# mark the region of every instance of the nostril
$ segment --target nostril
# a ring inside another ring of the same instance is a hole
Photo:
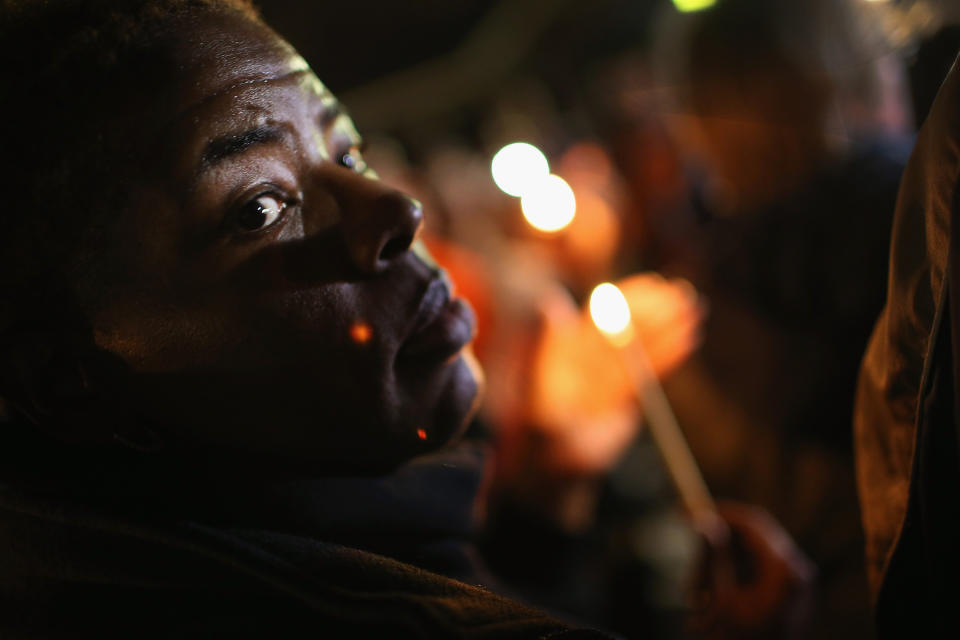
[[[412,235],[401,235],[391,239],[382,248],[378,257],[380,261],[388,262],[399,256],[408,250],[412,244],[414,239]]]

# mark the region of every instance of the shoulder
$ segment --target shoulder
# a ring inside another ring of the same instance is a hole
[[[92,509],[28,496],[0,486],[0,542],[6,561],[0,572],[0,606],[17,614],[0,619],[1,637],[100,638],[195,638],[225,635],[248,638],[292,638],[317,636],[421,638],[447,637],[506,638],[605,637],[599,634],[564,636],[572,627],[546,614],[499,595],[382,556],[313,539],[267,531],[218,528],[188,522],[148,523],[132,521]]]

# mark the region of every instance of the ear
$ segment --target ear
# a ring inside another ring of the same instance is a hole
[[[0,397],[4,398],[12,418],[21,417],[51,437],[68,444],[115,444],[118,432],[131,429],[127,423],[132,423],[120,403],[113,402],[111,369],[115,368],[112,356],[92,346],[53,332],[37,330],[5,333],[0,339]],[[140,436],[127,440],[142,441]]]
[[[51,412],[44,407],[45,403],[37,394],[38,389],[43,386],[42,380],[53,359],[54,350],[52,341],[46,338],[40,332],[31,332],[6,330],[0,338],[0,389],[11,411],[28,419],[37,424],[44,422],[44,417]]]

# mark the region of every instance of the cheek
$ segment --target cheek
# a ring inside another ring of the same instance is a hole
[[[272,334],[254,314],[244,313],[241,308],[211,304],[200,307],[176,307],[143,302],[135,308],[115,310],[109,322],[98,322],[96,336],[98,346],[120,357],[134,373],[153,373],[200,372],[210,370],[241,369],[260,363],[276,346],[269,343]]]
[[[349,300],[335,290],[305,294],[294,292],[263,294],[255,292],[225,292],[186,298],[166,299],[158,296],[117,297],[117,302],[102,310],[91,320],[99,347],[120,357],[133,371],[142,373],[210,370],[272,368],[283,363],[302,363],[324,354],[341,356],[357,345],[350,337],[351,318],[357,315],[349,310]]]
[[[302,292],[292,292],[271,298],[264,306],[251,310],[251,319],[257,325],[250,332],[263,337],[266,344],[272,345],[263,356],[273,359],[279,358],[311,368],[319,363],[310,359],[323,356],[326,368],[369,373],[387,366],[396,342],[396,337],[380,311],[365,311],[351,287],[344,285],[334,285]]]
[[[448,389],[443,400],[438,402],[434,420],[434,428],[438,444],[461,435],[476,412],[483,395],[484,385],[483,373],[469,346],[454,364]]]
[[[125,305],[115,305],[92,321],[96,343],[98,347],[120,358],[133,373],[156,373],[183,370],[195,366],[199,360],[210,359],[212,354],[222,350],[226,339],[222,324],[214,317],[142,302]]]
[[[355,458],[382,453],[368,449],[375,436],[400,413],[388,341],[376,324],[358,330],[352,296],[337,289],[321,293],[274,295],[241,300],[213,300],[201,308],[184,309],[163,316],[146,312],[128,324],[136,330],[132,338],[114,339],[109,346],[133,368],[129,384],[139,410],[171,432],[178,442],[193,446],[247,450],[320,460],[336,451]]]

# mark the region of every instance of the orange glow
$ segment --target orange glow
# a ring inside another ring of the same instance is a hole
[[[418,438],[422,440],[426,440],[427,439],[427,435],[425,430],[421,428],[416,431]]]
[[[566,240],[567,246],[578,265],[595,274],[608,271],[620,237],[620,223],[614,210],[604,198],[588,189],[577,191],[577,214],[568,229]]]
[[[580,142],[567,150],[562,156],[556,173],[566,176],[579,195],[579,186],[588,186],[594,189],[601,190],[610,186],[614,179],[614,171],[612,159],[603,147],[593,142]]]
[[[356,322],[350,328],[350,337],[357,345],[364,345],[369,342],[372,336],[372,330],[370,326],[363,322]]]
[[[654,374],[659,378],[663,378],[686,360],[700,344],[706,309],[692,285],[683,279],[665,279],[656,273],[642,273],[620,280],[619,286],[628,303],[632,319],[631,326],[645,350]]]
[[[544,329],[530,369],[531,386],[529,415],[531,428],[547,439],[543,451],[548,452],[544,459],[555,468],[580,473],[602,473],[613,465],[638,430],[638,406],[633,385],[615,349],[581,312],[563,291],[541,300],[540,311],[544,320]]]

